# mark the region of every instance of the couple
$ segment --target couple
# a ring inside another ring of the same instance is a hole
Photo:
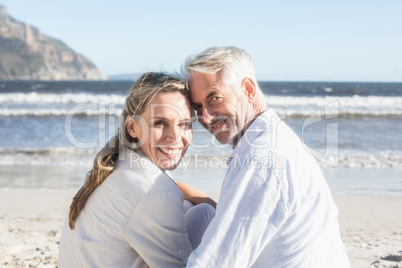
[[[184,66],[187,73],[187,87],[177,79],[162,74],[150,73],[143,75],[129,92],[123,114],[125,124],[119,129],[119,133],[96,156],[93,168],[88,174],[86,182],[74,198],[70,208],[70,213],[62,232],[59,255],[59,267],[297,267],[350,267],[341,239],[337,218],[337,210],[322,174],[314,158],[308,153],[300,140],[265,103],[263,95],[256,82],[253,64],[249,55],[242,50],[232,47],[212,47],[198,55],[188,58]],[[177,167],[192,138],[191,128],[193,109],[197,112],[198,121],[223,144],[231,144],[233,151],[228,160],[228,168],[222,188],[218,204],[198,190],[187,184],[176,182],[170,177],[168,171]]]

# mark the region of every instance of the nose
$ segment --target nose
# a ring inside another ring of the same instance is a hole
[[[199,119],[200,123],[209,124],[211,123],[214,117],[212,114],[211,110],[208,107],[204,106],[203,105],[201,112],[201,114],[198,114],[198,121]]]
[[[178,143],[181,139],[182,131],[183,130],[178,127],[170,127],[166,136],[167,141],[171,142],[172,143]]]

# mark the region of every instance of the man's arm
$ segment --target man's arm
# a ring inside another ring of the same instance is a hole
[[[279,175],[269,168],[255,168],[249,167],[247,168],[231,169],[228,173],[222,189],[219,202],[217,206],[216,215],[205,232],[201,243],[198,247],[190,256],[188,262],[187,267],[249,267],[252,265],[275,234],[278,229],[288,216],[288,189],[286,179],[283,178],[284,174]]]

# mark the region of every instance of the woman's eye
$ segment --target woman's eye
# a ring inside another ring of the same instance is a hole
[[[192,128],[192,122],[183,122],[182,124],[181,122],[181,127],[186,128],[184,129],[188,129]]]
[[[154,126],[165,126],[166,125],[164,121],[156,121],[155,123],[154,121]]]

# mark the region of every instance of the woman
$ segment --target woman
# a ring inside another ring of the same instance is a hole
[[[123,114],[124,123],[116,136],[96,156],[92,170],[88,173],[86,182],[73,199],[70,209],[69,218],[62,230],[59,252],[59,267],[184,267],[187,259],[192,250],[196,248],[204,231],[214,214],[214,201],[192,187],[183,183],[176,184],[166,171],[177,167],[192,138],[192,119],[193,113],[188,98],[188,92],[183,83],[176,79],[161,73],[146,73],[134,85],[127,98]],[[183,196],[196,205],[189,208],[187,203],[186,213],[183,204]]]

